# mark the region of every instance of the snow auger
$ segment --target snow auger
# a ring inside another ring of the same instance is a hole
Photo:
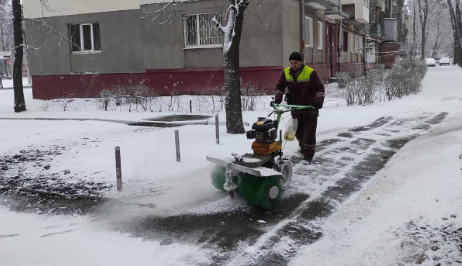
[[[239,155],[234,153],[230,157],[224,158],[217,158],[206,156],[207,160],[216,164],[211,176],[213,186],[219,190],[227,192],[233,197],[235,193],[253,205],[266,209],[270,209],[274,208],[281,196],[283,191],[289,187],[292,179],[292,166],[291,162],[283,157],[282,146],[282,131],[279,132],[279,141],[278,138],[278,129],[281,119],[282,114],[293,110],[314,109],[314,106],[287,105],[278,104],[271,102],[271,106],[275,109],[267,116],[276,115],[276,120],[263,117],[258,118],[258,121],[253,124],[252,129],[246,132],[247,139],[255,139],[252,145],[253,153],[247,153],[243,155]]]

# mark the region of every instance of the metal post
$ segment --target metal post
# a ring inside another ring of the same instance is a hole
[[[176,156],[177,162],[181,162],[180,147],[179,130],[175,130],[175,136],[176,152]]]
[[[216,135],[216,142],[219,146],[220,143],[219,138],[219,118],[217,113],[215,116]]]
[[[190,113],[192,113],[192,100],[190,100]]]
[[[115,148],[116,167],[117,186],[117,191],[122,191],[122,178],[121,159],[121,153],[120,148],[121,147],[117,146]]]

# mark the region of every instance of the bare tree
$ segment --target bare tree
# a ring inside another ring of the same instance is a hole
[[[413,39],[411,51],[411,58],[413,57],[416,47],[416,32],[417,34],[416,27],[416,16],[417,18],[416,6],[415,2],[412,3],[413,7]]]
[[[11,50],[12,46],[13,27],[12,10],[10,2],[7,0],[0,0],[0,51],[6,51]],[[0,61],[0,68],[4,68],[4,73],[0,73],[0,90],[3,86],[1,79],[2,75],[9,76],[9,70],[7,66],[4,61]]]
[[[425,49],[427,40],[427,36],[428,32],[427,31],[427,27],[429,16],[430,8],[430,4],[429,0],[418,0],[418,5],[419,17],[421,29],[421,59],[423,60],[425,57]]]
[[[224,78],[226,93],[226,100],[225,104],[226,112],[226,125],[228,133],[236,134],[240,134],[245,132],[243,125],[242,116],[241,90],[239,70],[239,49],[243,25],[244,14],[249,4],[249,0],[229,0],[230,6],[228,9],[228,17],[227,24],[223,27],[216,18],[214,20],[217,26],[224,35],[223,60]]]
[[[432,43],[432,51],[431,56],[436,57],[439,50],[442,44],[448,40],[446,40],[450,29],[451,22],[446,2],[437,2],[431,9],[432,11],[428,22],[429,28],[428,32],[427,41]]]
[[[459,66],[462,66],[462,22],[461,5],[460,0],[447,0],[453,31],[454,41],[454,54],[455,58],[454,63],[459,64]]]
[[[227,132],[233,134],[240,134],[245,132],[242,119],[241,87],[239,69],[239,49],[243,25],[245,11],[255,12],[247,9],[251,0],[229,0],[230,6],[227,8],[225,25],[222,25],[221,20],[217,16],[213,20],[216,26],[224,34],[223,58],[225,94],[226,122]],[[181,2],[178,0],[164,0],[152,7],[153,10],[147,11],[145,9],[143,18],[148,18],[152,21],[159,19],[163,13],[167,17],[158,23],[163,24],[168,23],[173,19],[176,14],[175,7]]]
[[[0,46],[0,50],[4,51],[12,49],[13,37],[12,39],[13,33],[13,18],[12,7],[10,1],[6,0],[0,0],[0,40],[1,38]]]
[[[13,25],[14,45],[14,55],[13,76],[14,98],[14,108],[15,112],[20,112],[27,111],[26,106],[23,88],[22,75],[22,69],[24,53],[24,49],[34,48],[29,45],[27,45],[24,37],[23,20],[27,20],[23,16],[23,8],[21,0],[12,0]],[[36,19],[30,18],[31,21],[38,22],[40,26],[48,28],[52,32],[60,37],[60,39],[68,42],[72,45],[76,45],[68,38],[60,33],[46,23],[45,19]],[[41,2],[42,10],[53,11],[48,4],[48,0],[36,0]],[[1,0],[0,4],[3,6],[9,0]]]
[[[22,68],[24,51],[23,47],[24,43],[22,23],[22,8],[20,0],[12,0],[13,12],[14,39],[14,55],[13,76],[14,98],[14,112],[21,112],[26,111],[26,106],[23,88],[22,77]]]

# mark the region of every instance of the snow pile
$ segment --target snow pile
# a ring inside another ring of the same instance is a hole
[[[418,264],[431,266],[436,265],[458,265],[462,264],[462,223],[460,218],[455,213],[447,217],[442,217],[441,220],[432,221],[422,217],[415,221],[409,222],[406,227],[396,231],[396,235],[400,238],[403,257],[402,261],[397,264],[401,266]]]

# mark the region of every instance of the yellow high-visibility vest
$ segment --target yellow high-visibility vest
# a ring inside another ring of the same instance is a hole
[[[314,69],[309,67],[305,65],[303,69],[297,78],[297,82],[309,82],[310,80],[311,75],[314,70]],[[286,78],[286,82],[294,82],[293,78],[290,74],[290,71],[291,67],[288,67],[284,69],[285,76]]]

